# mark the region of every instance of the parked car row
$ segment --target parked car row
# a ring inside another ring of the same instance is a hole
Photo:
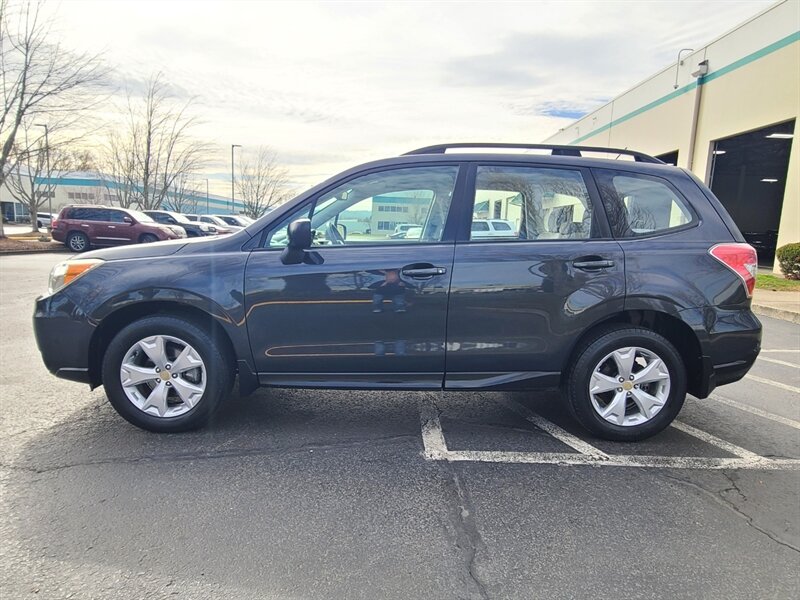
[[[201,237],[230,234],[240,230],[253,222],[245,216],[223,215],[189,215],[163,210],[141,211],[123,208],[93,205],[71,205],[63,208],[56,217],[46,219],[41,215],[41,224],[50,226],[53,239],[63,243],[73,252],[82,252],[90,248],[152,242],[190,237]]]

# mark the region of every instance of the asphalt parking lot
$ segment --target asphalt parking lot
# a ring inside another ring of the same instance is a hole
[[[791,598],[800,586],[800,325],[764,318],[764,352],[746,380],[719,389],[710,400],[689,399],[676,425],[644,444],[616,444],[588,438],[562,412],[554,395],[327,392],[307,390],[262,390],[248,398],[232,397],[211,428],[184,435],[156,435],[137,430],[118,417],[99,390],[51,377],[42,365],[31,331],[32,300],[46,287],[48,271],[63,255],[0,257],[0,407],[0,588],[3,598],[583,598],[675,597],[680,598]]]

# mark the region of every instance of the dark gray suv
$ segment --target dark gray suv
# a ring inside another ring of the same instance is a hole
[[[111,403],[124,418],[144,429],[165,432],[201,427],[226,398],[237,374],[241,394],[260,386],[434,390],[535,390],[560,387],[569,410],[594,435],[617,440],[641,440],[665,428],[680,411],[687,392],[703,399],[717,386],[739,380],[753,364],[760,349],[761,325],[750,310],[757,256],[713,194],[691,173],[637,152],[613,149],[530,145],[453,144],[425,148],[351,169],[315,187],[234,235],[95,251],[57,265],[51,276],[49,293],[37,300],[34,319],[37,341],[47,368],[58,376],[104,387]],[[474,234],[472,224],[489,219],[510,224],[508,231],[489,237]],[[403,237],[392,236],[401,223],[418,223]],[[603,153],[619,157],[615,160],[588,157]]]

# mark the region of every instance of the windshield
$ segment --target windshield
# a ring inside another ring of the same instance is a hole
[[[179,213],[169,212],[171,213],[167,213],[174,218],[177,222],[182,223],[191,223],[193,222],[184,215]]]
[[[209,221],[217,225],[222,226],[224,227],[226,224],[223,220],[217,217],[209,215],[205,215],[201,220],[205,221]]]
[[[128,209],[128,212],[134,217],[136,221],[146,223],[154,223],[155,221],[148,215],[143,212],[138,211],[134,210]]]

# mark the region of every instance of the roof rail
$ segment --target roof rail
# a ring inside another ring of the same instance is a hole
[[[636,162],[664,164],[661,160],[652,156],[636,151],[625,149],[585,146],[539,144],[502,143],[454,143],[429,146],[413,150],[403,155],[438,154],[444,154],[448,149],[463,148],[504,148],[550,150],[552,155],[581,157],[583,152],[599,152],[632,156]]]

